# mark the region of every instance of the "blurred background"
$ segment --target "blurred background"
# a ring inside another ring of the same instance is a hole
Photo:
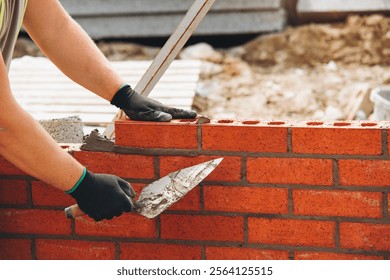
[[[390,95],[386,86],[390,84],[390,0],[217,0],[212,9],[204,19],[179,56],[178,60],[202,62],[188,65],[197,80],[185,90],[193,91],[190,104],[181,107],[189,106],[201,113],[217,118],[253,119],[332,120],[373,119],[375,100],[371,96],[374,91],[381,96],[382,110],[390,110]],[[193,2],[192,0],[60,0],[64,7],[95,41],[101,50],[111,62],[140,61],[151,61],[175,29]],[[15,58],[26,56],[38,57],[42,55],[26,34],[21,33],[15,53]],[[180,98],[180,83],[178,83],[171,99]]]

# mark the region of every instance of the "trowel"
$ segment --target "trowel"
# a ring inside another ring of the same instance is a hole
[[[170,206],[179,200],[202,181],[219,165],[223,158],[219,158],[196,165],[175,171],[160,179],[155,181],[143,188],[138,199],[135,203],[135,211],[148,218],[154,218],[160,214]],[[86,214],[75,204],[65,209],[66,218],[73,218],[84,215]]]

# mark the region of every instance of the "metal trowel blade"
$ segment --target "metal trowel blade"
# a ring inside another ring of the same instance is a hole
[[[136,204],[136,211],[140,214],[148,218],[154,218],[180,199],[207,177],[219,164],[224,158],[219,158],[214,160],[209,161],[173,172],[162,178],[150,184],[143,189]]]

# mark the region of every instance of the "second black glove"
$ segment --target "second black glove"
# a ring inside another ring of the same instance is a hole
[[[112,99],[111,104],[114,105],[123,110],[128,117],[133,120],[152,121],[156,121],[167,122],[173,119],[192,119],[197,116],[197,112],[190,110],[186,110],[168,107],[159,102],[149,98],[140,95],[136,92],[128,85],[125,85],[119,89]]]

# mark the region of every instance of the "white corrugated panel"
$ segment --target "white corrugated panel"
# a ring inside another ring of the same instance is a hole
[[[25,57],[14,60],[11,65],[10,74],[11,88],[16,99],[36,120],[60,118],[77,115],[88,125],[107,125],[114,117],[118,109],[110,104],[105,100],[80,86],[69,79],[61,72],[46,58]],[[175,60],[149,96],[169,106],[186,109],[191,108],[201,68],[201,62],[193,60]],[[111,63],[113,67],[128,83],[134,87],[150,65],[152,61],[120,61]]]

